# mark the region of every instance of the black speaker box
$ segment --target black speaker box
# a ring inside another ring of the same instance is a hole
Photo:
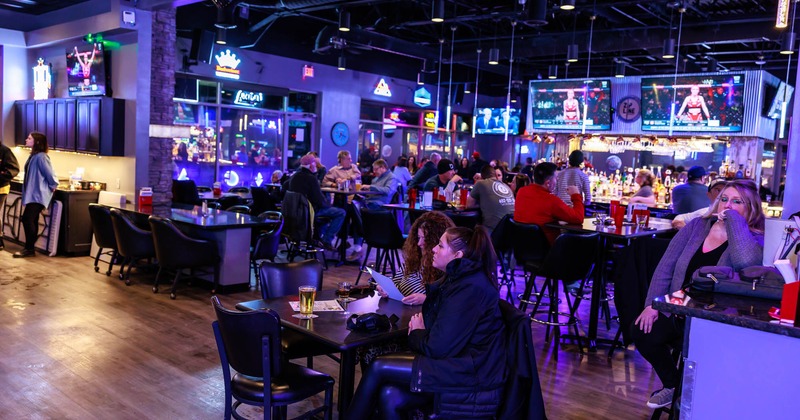
[[[193,31],[191,47],[189,54],[190,59],[199,62],[210,63],[211,61],[212,50],[214,42],[215,34],[210,31],[197,29]]]

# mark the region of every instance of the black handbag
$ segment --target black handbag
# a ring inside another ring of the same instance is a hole
[[[700,268],[693,273],[690,290],[752,297],[776,300],[781,300],[784,282],[779,272],[772,267],[756,266],[747,267],[737,274],[731,267],[723,266],[705,266]]]
[[[347,329],[354,331],[365,332],[369,332],[369,333],[386,331],[390,330],[392,325],[396,323],[399,319],[396,315],[392,314],[391,317],[382,314],[372,313],[360,314],[354,314],[350,316],[347,321]]]

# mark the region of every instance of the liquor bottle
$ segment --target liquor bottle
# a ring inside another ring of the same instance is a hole
[[[736,164],[735,162],[732,158],[728,166],[728,170],[726,176],[728,178],[734,178],[736,174]]]
[[[728,177],[727,176],[728,170],[728,165],[726,160],[723,160],[721,167],[720,165],[719,175],[724,178]]]
[[[667,204],[667,205],[671,203],[671,188],[666,188],[664,199],[665,204]]]
[[[736,179],[740,179],[744,178],[744,166],[743,164],[739,164],[738,170],[736,171],[735,176]]]
[[[753,164],[752,159],[748,159],[747,164],[745,171],[745,178],[750,179],[754,179],[753,175]]]

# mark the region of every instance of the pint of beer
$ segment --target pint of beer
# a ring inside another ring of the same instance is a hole
[[[316,287],[312,286],[299,286],[299,307],[301,315],[309,315],[313,313],[314,304],[316,291]]]

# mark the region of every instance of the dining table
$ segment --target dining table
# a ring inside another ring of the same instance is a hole
[[[241,311],[268,309],[274,310],[280,318],[282,327],[301,334],[312,340],[338,349],[341,355],[339,371],[337,408],[341,419],[347,418],[346,413],[354,393],[355,383],[356,349],[365,346],[376,345],[396,339],[406,337],[408,333],[408,324],[412,316],[421,311],[421,306],[410,306],[389,298],[383,298],[371,291],[369,296],[358,297],[347,305],[347,313],[340,311],[314,312],[319,317],[311,319],[299,319],[293,316],[297,313],[292,308],[289,303],[299,301],[299,295],[292,295],[266,300],[262,299],[238,303],[235,307]],[[347,321],[352,315],[372,312],[389,316],[396,315],[399,319],[386,331],[371,333],[347,330]],[[335,290],[320,290],[316,296],[316,300],[332,300],[336,298]]]
[[[642,238],[665,234],[676,230],[672,227],[671,220],[651,217],[646,227],[640,227],[635,223],[625,222],[620,226],[604,223],[598,223],[595,218],[585,218],[582,224],[549,223],[545,226],[570,232],[583,233],[595,233],[599,235],[600,241],[595,258],[595,268],[593,272],[593,285],[591,295],[589,326],[587,332],[588,346],[589,352],[596,352],[598,343],[616,346],[620,344],[615,340],[598,339],[597,334],[602,289],[601,285],[605,285],[607,280],[603,277],[606,273],[607,264],[609,257],[609,247],[612,242],[618,243],[623,242],[625,246],[635,246],[635,241]]]

